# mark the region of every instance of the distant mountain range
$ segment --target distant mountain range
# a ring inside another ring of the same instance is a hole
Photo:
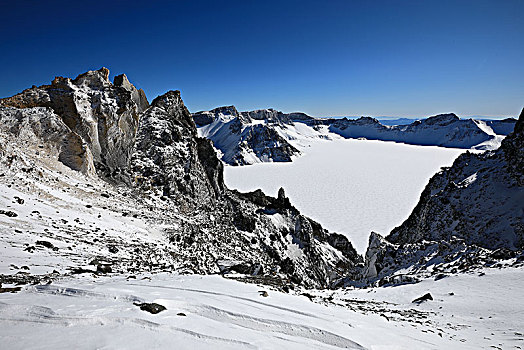
[[[484,150],[493,150],[499,147],[503,138],[513,130],[516,120],[511,118],[498,120],[461,119],[453,113],[439,115],[420,120],[405,118],[380,120],[369,117],[361,117],[357,119],[343,118],[315,118],[302,113],[285,113],[271,109],[239,112],[233,105],[193,114],[193,118],[198,128],[200,136],[210,139],[220,154],[223,161],[231,165],[246,165],[261,162],[287,162],[292,161],[293,156],[300,155],[300,142],[313,138],[331,139],[336,138],[378,140],[400,142],[408,144]]]

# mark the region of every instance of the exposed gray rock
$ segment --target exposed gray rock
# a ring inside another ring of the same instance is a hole
[[[149,103],[145,94],[142,89],[136,89],[136,87],[130,83],[126,75],[122,73],[121,75],[115,76],[113,82],[115,86],[118,86],[123,88],[131,93],[131,97],[137,106],[139,113],[143,112],[149,107]]]
[[[74,170],[82,172],[87,175],[94,175],[95,171],[92,154],[88,145],[81,137],[70,129],[56,113],[50,108],[40,107],[24,108],[0,107],[0,129],[6,132],[6,136],[19,143],[23,143],[26,147],[30,148],[43,142],[57,154],[59,160],[64,164]]]
[[[138,125],[138,116],[140,109],[133,98],[134,87],[124,78],[120,78],[121,86],[114,86],[108,79],[109,69],[103,68],[96,71],[90,71],[80,75],[74,80],[57,76],[50,85],[45,85],[28,89],[12,97],[1,99],[0,105],[6,107],[26,108],[35,107],[50,107],[63,121],[70,131],[66,136],[68,147],[74,150],[63,155],[61,160],[69,166],[78,162],[77,157],[82,158],[83,144],[87,145],[93,158],[97,170],[103,171],[107,175],[116,175],[128,168],[132,150]],[[82,166],[74,166],[75,171]]]

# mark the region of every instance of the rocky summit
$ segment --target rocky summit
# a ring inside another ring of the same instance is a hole
[[[1,183],[18,197],[32,198],[43,205],[58,208],[61,202],[65,209],[47,214],[20,210],[20,216],[5,223],[6,227],[36,225],[39,229],[12,233],[27,237],[29,249],[35,254],[45,253],[48,259],[68,257],[60,273],[133,273],[143,271],[173,271],[202,274],[235,272],[245,274],[253,279],[281,286],[297,284],[309,287],[329,287],[350,276],[358,275],[362,260],[346,237],[328,232],[316,222],[300,214],[281,189],[277,198],[268,196],[260,191],[241,193],[228,189],[223,182],[223,166],[209,140],[199,137],[194,120],[182,101],[179,91],[170,91],[148,103],[144,93],[133,86],[125,75],[119,75],[110,83],[108,69],[102,69],[81,74],[75,79],[56,77],[51,84],[28,89],[14,96],[0,100],[0,145]],[[62,247],[55,250],[34,248],[30,241],[44,239],[60,246],[67,242],[86,246],[64,255]],[[82,211],[85,218],[79,217],[72,223],[66,207]],[[120,222],[107,230],[100,228],[102,217]],[[83,267],[90,263],[96,266],[95,270]]]

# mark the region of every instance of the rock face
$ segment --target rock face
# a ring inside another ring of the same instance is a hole
[[[90,71],[80,75],[75,79],[56,77],[50,85],[45,85],[28,89],[17,95],[0,100],[0,106],[17,108],[44,107],[51,108],[60,118],[70,131],[80,137],[81,140],[73,136],[68,137],[71,147],[79,151],[85,143],[88,147],[94,163],[84,168],[89,169],[95,168],[99,171],[116,176],[128,168],[138,126],[138,116],[140,112],[148,103],[143,92],[138,91],[129,82],[125,76],[117,77],[115,86],[109,80],[109,69],[103,68],[97,71]]]
[[[515,119],[508,119],[499,121],[461,120],[454,114],[442,114],[405,125],[384,125],[376,119],[368,117],[351,120],[346,118],[338,119],[325,119],[313,118],[303,113],[283,113],[272,109],[238,112],[234,106],[230,106],[193,114],[200,135],[213,141],[214,146],[222,153],[222,160],[231,165],[245,165],[260,162],[291,161],[293,155],[300,155],[300,149],[294,146],[298,138],[314,137],[326,139],[338,137],[399,142],[416,145],[428,145],[446,147],[490,150],[498,148],[502,139],[513,130]]]
[[[93,157],[87,143],[77,134],[71,130],[53,110],[49,108],[41,107],[23,108],[23,109],[8,107],[0,108],[0,129],[5,137],[4,144],[11,142],[14,138],[21,142],[35,145],[45,142],[47,146],[53,148],[58,155],[58,159],[64,164],[74,170],[79,171],[87,175],[93,176],[95,172],[93,161]]]
[[[199,137],[195,123],[177,91],[171,91],[154,99],[149,107],[125,76],[116,77],[114,85],[109,82],[107,69],[84,73],[75,79],[57,78],[52,85],[32,88],[12,97],[1,100],[0,115],[0,139],[27,137],[23,143],[13,143],[4,151],[0,145],[0,164],[12,175],[26,165],[10,166],[11,153],[16,152],[22,158],[32,160],[31,181],[52,181],[53,176],[47,174],[61,167],[60,161],[75,170],[79,170],[107,181],[112,193],[111,202],[123,203],[123,216],[134,211],[133,218],[144,217],[153,241],[158,240],[157,244],[129,247],[121,245],[111,253],[133,258],[112,260],[111,271],[135,272],[145,268],[156,268],[157,264],[142,265],[142,261],[163,261],[183,272],[204,273],[243,273],[260,282],[279,280],[278,284],[296,283],[309,287],[332,287],[344,278],[357,275],[362,259],[345,236],[330,233],[292,206],[283,189],[279,191],[277,199],[259,191],[245,193],[229,190],[223,182],[223,166],[209,140]],[[263,146],[265,139],[245,133],[246,138],[253,145]],[[230,126],[239,127],[252,117],[236,115]],[[46,159],[34,158],[40,145],[46,149]],[[104,241],[106,236],[97,236],[101,245],[115,247],[114,242]],[[49,171],[38,170],[35,164],[49,165]],[[37,171],[42,171],[42,177],[35,175]],[[94,209],[90,204],[85,206],[89,210]]]
[[[146,96],[144,91],[141,89],[137,90],[135,86],[131,84],[125,74],[122,74],[114,77],[114,85],[121,87],[130,92],[131,92],[131,97],[137,106],[138,112],[140,113],[144,111],[149,107],[149,103]]]
[[[136,143],[136,150],[133,156],[132,166],[136,181],[141,186],[146,188],[161,187],[163,196],[178,196],[177,200],[186,204],[200,204],[213,202],[222,195],[224,188],[222,173],[222,164],[217,161],[213,163],[216,155],[208,140],[198,138],[196,128],[189,112],[182,102],[179,91],[171,91],[156,98],[151,105],[141,116],[140,126]]]

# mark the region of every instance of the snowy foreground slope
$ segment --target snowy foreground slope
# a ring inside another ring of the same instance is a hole
[[[238,112],[234,106],[228,106],[192,114],[200,135],[213,141],[214,146],[221,154],[221,159],[226,163],[232,165],[245,165],[263,162],[290,162],[303,152],[300,145],[308,145],[312,140],[325,139],[331,140],[340,138],[391,141],[415,145],[434,146],[468,149],[491,150],[498,148],[503,138],[513,130],[515,119],[495,120],[490,121],[467,119],[460,119],[454,114],[443,114],[416,121],[405,125],[385,125],[373,118],[364,117],[354,120],[345,118],[339,119],[328,119],[314,118],[302,113],[291,113],[287,114],[271,109],[242,112]]]
[[[301,348],[352,349],[415,348],[518,348],[522,343],[522,273],[524,265],[518,211],[493,215],[484,205],[485,232],[507,221],[516,233],[490,231],[500,248],[489,247],[483,235],[468,235],[457,229],[458,237],[423,230],[430,216],[437,224],[446,223],[451,211],[464,228],[471,213],[475,213],[476,202],[467,200],[477,180],[456,181],[456,175],[477,170],[500,178],[500,182],[485,182],[487,190],[480,193],[488,198],[495,184],[507,187],[506,198],[518,204],[522,189],[523,114],[514,133],[505,139],[500,150],[479,156],[465,167],[460,165],[469,155],[432,178],[416,208],[397,236],[384,237],[372,232],[365,256],[358,254],[346,236],[326,231],[320,224],[297,211],[283,189],[273,198],[260,191],[241,193],[224,185],[222,165],[209,141],[198,136],[197,129],[177,90],[155,98],[151,103],[122,76],[110,83],[107,68],[80,74],[76,79],[58,77],[49,85],[33,87],[0,103],[0,345],[7,348]],[[425,217],[424,208],[438,208],[446,209]],[[435,197],[431,190],[444,186]]]
[[[172,348],[181,349],[450,349],[520,349],[524,341],[522,322],[524,315],[524,300],[521,296],[524,269],[489,270],[482,277],[477,273],[456,276],[437,281],[428,280],[414,285],[359,290],[307,291],[307,295],[281,293],[262,286],[241,283],[216,276],[183,276],[171,274],[140,274],[131,279],[124,276],[65,278],[52,284],[29,286],[17,294],[0,294],[0,341],[10,349],[89,349],[102,348],[115,349]],[[158,302],[168,309],[156,315],[147,314],[132,303]],[[430,291],[434,299],[418,305],[410,301]],[[268,297],[261,296],[261,291],[267,291]]]

